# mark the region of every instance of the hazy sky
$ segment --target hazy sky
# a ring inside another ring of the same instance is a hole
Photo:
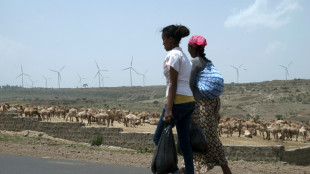
[[[187,43],[191,35],[203,35],[207,40],[208,44],[205,49],[207,56],[223,74],[226,83],[237,82],[237,72],[232,66],[239,68],[239,83],[256,82],[271,80],[286,80],[285,69],[279,65],[288,66],[289,79],[299,78],[304,79],[310,79],[310,0],[304,0],[226,0],[218,1],[194,0],[190,1],[180,0],[129,0],[87,0],[0,0],[0,86],[8,84],[21,86],[22,81],[21,77],[17,78],[21,73],[21,64],[25,73],[32,77],[24,76],[24,87],[46,87],[44,76],[48,79],[47,86],[57,88],[57,73],[50,71],[62,69],[60,86],[65,88],[74,87],[80,87],[79,76],[83,78],[81,83],[87,83],[89,87],[98,87],[99,79],[95,76],[97,72],[96,61],[101,69],[108,70],[102,72],[105,87],[130,86],[130,79],[129,70],[122,70],[129,67],[133,56],[133,68],[140,73],[145,73],[146,80],[144,85],[166,85],[162,70],[163,61],[167,53],[162,45],[161,28],[171,24],[181,24],[187,26],[190,30],[190,36],[182,39],[181,46],[188,57]],[[133,86],[143,86],[143,76],[132,73]]]

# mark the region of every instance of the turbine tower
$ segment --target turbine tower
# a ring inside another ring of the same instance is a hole
[[[103,77],[101,73],[101,72],[105,71],[109,71],[107,70],[101,70],[98,65],[96,61],[95,62],[98,70],[95,76],[95,77],[98,76],[99,84],[99,89],[101,86],[101,80]]]
[[[146,74],[148,70],[147,69],[144,73],[144,74],[138,74],[142,76],[143,82],[143,86],[145,86],[145,82],[146,80],[145,73]]]
[[[53,78],[46,78],[44,75],[43,77],[45,80],[45,88],[47,88],[47,81]]]
[[[288,68],[292,63],[291,61],[287,66],[279,65],[280,66],[283,68],[284,68],[286,79],[286,81],[289,75]]]
[[[238,68],[234,66],[231,65],[231,67],[235,69],[236,70],[237,78],[237,84],[239,80],[239,70],[242,66],[244,64],[241,64]],[[244,69],[242,70],[246,70],[248,69]]]
[[[31,82],[31,88],[33,88],[35,82],[36,82],[38,81],[33,81],[29,76],[29,78]]]
[[[81,82],[85,79],[87,78],[83,78],[78,74],[79,79],[78,83],[81,87],[83,83]]]
[[[130,72],[130,84],[132,88],[132,69],[136,74],[140,75],[133,67],[132,65],[133,61],[133,56],[131,62],[131,63],[129,67],[122,70],[125,71],[123,70],[128,70],[129,68]]]
[[[110,78],[108,77],[103,77],[102,75],[102,87],[104,87],[104,79],[106,78]]]
[[[58,88],[60,88],[60,84],[61,78],[60,72],[64,69],[65,66],[64,66],[60,69],[58,70],[60,71],[52,70],[50,68],[50,71],[57,73],[58,79]]]
[[[21,74],[16,77],[17,78],[21,76],[22,78],[22,88],[24,88],[24,75],[30,77],[32,76],[29,75],[24,73],[23,71],[22,64],[21,67]]]

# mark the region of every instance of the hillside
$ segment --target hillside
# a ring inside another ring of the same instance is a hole
[[[276,117],[304,121],[310,120],[310,80],[294,79],[296,80],[280,81],[276,80],[256,83],[232,84],[225,84],[225,93],[221,96],[222,104],[221,114],[225,116],[234,117],[251,117],[270,118],[275,119]],[[8,102],[11,103],[45,105],[63,105],[83,107],[110,108],[114,107],[122,109],[138,111],[144,110],[160,112],[165,102],[165,86],[149,86],[147,87],[125,87],[103,88],[83,88],[61,89],[29,88],[0,88],[0,103]]]

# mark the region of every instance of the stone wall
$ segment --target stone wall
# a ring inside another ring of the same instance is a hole
[[[284,146],[236,146],[230,145],[232,146],[224,146],[224,149],[226,153],[226,157],[227,157],[233,160],[237,160],[256,161],[281,161],[282,152],[284,151]]]
[[[48,122],[42,121],[38,118],[29,118],[13,115],[15,114],[2,114],[0,117],[0,130],[16,131],[31,130],[36,131],[43,132],[47,134],[52,137],[65,139],[79,142],[83,142],[90,143],[92,139],[96,136],[101,135],[103,139],[103,143],[106,145],[110,145],[123,147],[135,149],[142,147],[154,148],[155,147],[152,141],[152,133],[129,133],[123,132],[123,129],[114,127],[113,128],[101,127],[86,127],[84,123],[70,122]]]
[[[17,116],[13,114],[0,114],[0,130],[17,131],[30,130],[42,132],[54,137],[80,142],[84,142],[89,143],[96,135],[101,135],[103,139],[103,144],[107,145],[123,147],[134,149],[144,148],[155,149],[155,146],[152,139],[153,135],[152,133],[134,133],[124,132],[122,128],[92,127],[86,127],[83,123],[69,122],[44,122],[37,118],[28,118]],[[234,160],[261,161],[268,161],[272,162],[283,161],[300,165],[310,165],[310,147],[287,150],[285,152],[284,146],[224,146],[225,153],[227,158]]]
[[[296,148],[298,149],[292,149],[284,151],[282,157],[282,161],[283,161],[294,164],[299,165],[309,165],[310,163],[310,146],[306,146],[308,147]]]

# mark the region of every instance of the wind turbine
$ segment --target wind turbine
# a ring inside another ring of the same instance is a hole
[[[80,83],[78,84],[82,86],[82,80],[87,78],[83,78],[78,74],[79,79],[78,83]]]
[[[51,70],[49,71],[56,72],[57,73],[58,79],[58,88],[60,88],[60,84],[61,78],[60,72],[64,69],[65,66],[64,66],[60,69],[59,70],[59,71],[49,69]]]
[[[132,70],[138,74],[139,75],[140,75],[132,66],[133,60],[133,56],[131,62],[131,63],[129,67],[124,69],[123,70],[123,71],[129,69],[130,71],[130,82],[132,88]]]
[[[238,84],[239,76],[239,70],[242,66],[244,64],[241,64],[238,68],[231,65],[231,67],[235,69],[237,74],[237,82]],[[244,69],[242,70],[246,70],[248,69]]]
[[[286,79],[286,81],[288,76],[289,76],[288,68],[292,63],[291,61],[287,66],[279,65],[280,66],[283,68],[284,68]]]
[[[102,75],[102,87],[104,87],[104,79],[106,78],[110,78],[108,77],[103,77]]]
[[[29,76],[29,78],[31,82],[31,88],[33,88],[35,82],[36,82],[38,81],[33,81]]]
[[[144,73],[144,74],[140,74],[138,75],[142,75],[143,82],[143,86],[145,86],[145,82],[146,80],[145,73],[146,74],[148,70],[147,69]]]
[[[46,78],[44,75],[43,77],[45,80],[45,88],[47,88],[47,81],[53,78]]]
[[[107,70],[101,70],[98,65],[96,61],[95,62],[98,70],[95,76],[95,77],[98,76],[99,82],[99,89],[101,86],[101,78],[103,78],[102,74],[100,73],[103,71],[109,71]]]
[[[23,71],[22,64],[21,67],[21,74],[16,77],[17,78],[21,76],[22,78],[22,87],[24,87],[24,75],[30,77],[32,76],[29,75],[24,73]]]

